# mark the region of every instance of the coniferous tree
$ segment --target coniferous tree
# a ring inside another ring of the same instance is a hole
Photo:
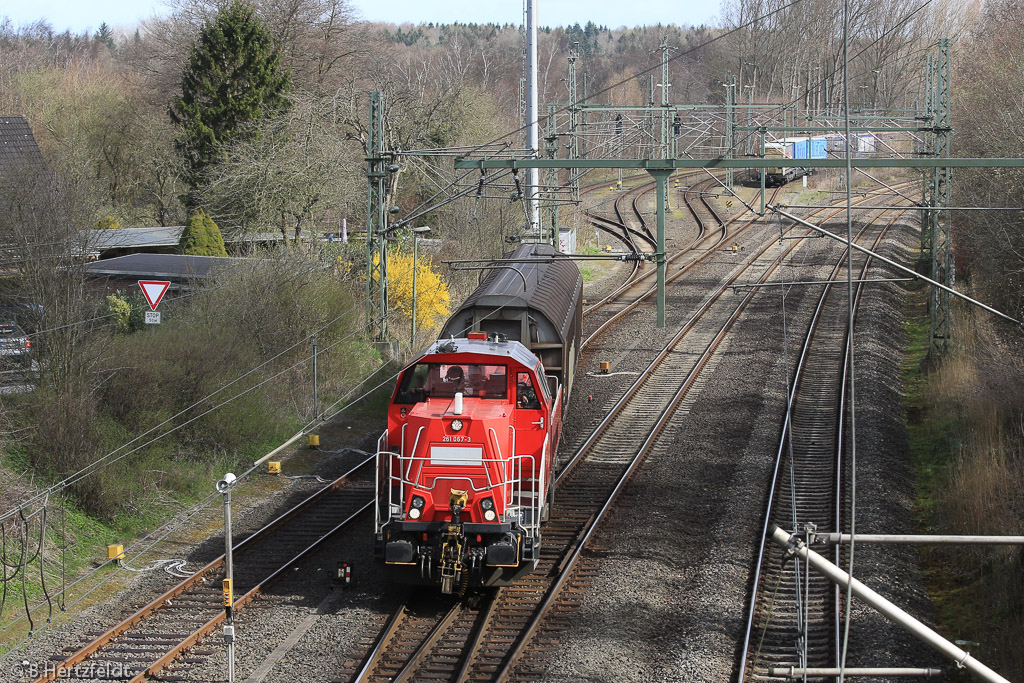
[[[247,126],[260,118],[264,113],[283,110],[289,105],[285,95],[290,79],[280,62],[280,55],[274,47],[272,37],[249,4],[236,0],[204,25],[182,72],[182,94],[172,101],[170,116],[180,131],[175,145],[184,158],[185,179],[192,191],[185,201],[191,209],[198,204],[198,188],[202,185],[206,169],[219,160],[225,147],[247,130]]]
[[[99,28],[95,34],[94,39],[103,44],[112,52],[115,50],[115,44],[113,38],[113,33],[109,26],[106,22],[101,22]]]
[[[201,209],[190,216],[180,239],[179,248],[182,254],[204,256],[227,256],[224,241],[220,229],[205,211]]]

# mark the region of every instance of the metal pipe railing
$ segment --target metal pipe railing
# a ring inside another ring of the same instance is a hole
[[[852,594],[898,625],[905,629],[922,641],[956,663],[956,667],[968,670],[982,680],[992,683],[1010,683],[1007,679],[1001,676],[979,661],[971,657],[970,653],[958,647],[888,600],[817,553],[809,549],[803,541],[773,524],[769,534],[773,542],[806,561],[825,577],[844,588],[849,588]]]

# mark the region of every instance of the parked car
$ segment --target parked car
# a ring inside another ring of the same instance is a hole
[[[15,362],[28,366],[31,362],[32,344],[30,339],[19,325],[9,322],[0,322],[0,356],[6,363]]]

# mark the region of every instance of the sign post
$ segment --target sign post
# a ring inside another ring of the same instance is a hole
[[[151,309],[145,312],[145,324],[161,324],[161,314],[155,310],[171,284],[170,281],[137,281]]]

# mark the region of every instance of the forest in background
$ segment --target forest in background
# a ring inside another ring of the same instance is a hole
[[[94,34],[57,33],[43,21],[23,26],[0,20],[0,114],[26,117],[52,172],[52,181],[14,190],[34,199],[30,212],[0,215],[6,258],[18,260],[23,276],[2,295],[45,307],[38,337],[40,375],[38,391],[0,403],[6,451],[0,481],[9,504],[94,461],[180,410],[204,410],[218,403],[206,395],[244,375],[241,398],[70,492],[71,503],[106,521],[145,517],[140,529],[180,510],[225,468],[276,442],[309,419],[307,329],[318,326],[339,351],[329,360],[333,397],[345,397],[381,360],[362,331],[364,254],[359,244],[312,247],[300,237],[363,228],[366,208],[365,165],[368,91],[383,93],[386,149],[405,150],[468,146],[499,139],[521,145],[519,92],[524,44],[520,26],[487,24],[377,24],[362,22],[345,0],[257,0],[250,5],[269,38],[268,53],[288,80],[273,105],[254,106],[229,136],[214,141],[199,174],[172,111],[200,33],[231,2],[171,0],[169,15],[116,34],[103,23]],[[539,31],[540,102],[567,102],[566,62],[575,48],[591,102],[642,106],[649,98],[646,72],[659,63],[662,40],[675,48],[669,70],[672,102],[724,102],[724,82],[735,76],[740,100],[780,103],[798,101],[803,109],[838,111],[841,103],[842,3],[835,0],[725,0],[720,21],[712,26],[605,27],[586,22]],[[906,109],[924,100],[923,57],[941,36],[953,39],[954,155],[1021,156],[1024,85],[1019,76],[1024,19],[1013,1],[853,0],[850,88],[854,105]],[[978,533],[1024,521],[1018,493],[1024,476],[1023,350],[1014,337],[980,324],[966,310],[957,312],[961,339],[946,363],[928,375],[931,415],[957,415],[927,426],[943,436],[925,449],[940,473],[921,499],[921,523],[934,530]],[[183,225],[197,206],[205,209],[222,231],[280,231],[292,242],[262,266],[227,273],[212,286],[229,294],[215,301],[203,293],[181,304],[177,322],[150,336],[111,320],[109,301],[85,296],[81,267],[62,250],[82,228]],[[1024,214],[1004,211],[954,213],[958,286],[1018,317],[1024,310]],[[438,207],[422,217],[436,240],[430,259],[497,256],[524,223],[521,203],[465,200]],[[985,635],[989,612],[1018,627],[1024,619],[1019,553],[933,559],[972,588],[969,600],[951,596],[946,625],[956,622],[965,603],[977,605],[965,621]],[[1024,175],[1016,171],[964,171],[953,178],[955,205],[1016,206],[1024,190]],[[426,155],[394,176],[392,201],[403,214],[429,203],[451,159]],[[436,269],[437,288],[458,302],[476,278]],[[995,575],[1011,577],[998,597],[985,594],[986,580]],[[160,387],[159,406],[136,400],[143,385]],[[158,352],[171,359],[141,373],[144,359]],[[401,236],[397,246],[408,270],[409,237]],[[1019,642],[1018,631],[996,631],[1001,642]],[[264,383],[279,376],[286,390],[270,390]],[[222,329],[223,318],[242,322]]]

